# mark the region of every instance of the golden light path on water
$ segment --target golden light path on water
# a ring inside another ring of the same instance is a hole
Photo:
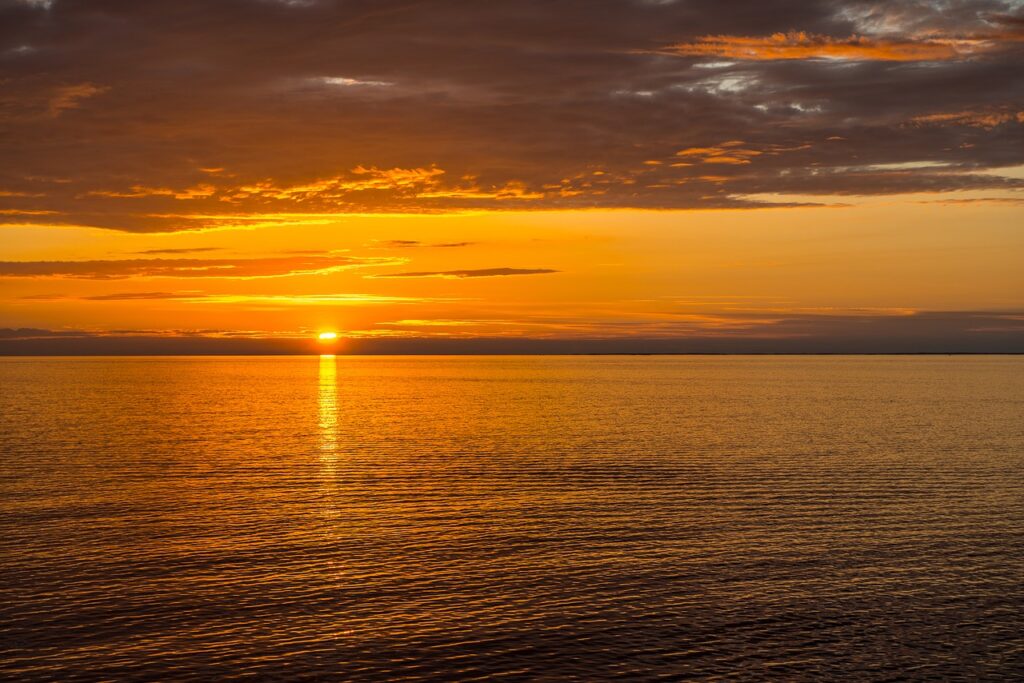
[[[319,422],[321,442],[320,446],[324,459],[332,461],[336,455],[337,447],[337,380],[336,357],[332,354],[322,354],[319,359],[319,393],[318,398]]]
[[[318,382],[318,406],[321,473],[321,485],[324,497],[323,513],[326,518],[333,519],[339,516],[336,503],[338,490],[337,483],[337,459],[338,443],[337,426],[338,422],[337,379],[336,358],[334,354],[324,354],[319,357]]]

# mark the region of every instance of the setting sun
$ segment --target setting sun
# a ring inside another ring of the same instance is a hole
[[[321,332],[318,336],[318,340],[321,342],[332,342],[336,340],[338,336],[336,332],[327,331]]]

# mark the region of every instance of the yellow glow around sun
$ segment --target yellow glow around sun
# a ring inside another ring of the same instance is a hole
[[[336,340],[338,336],[336,332],[328,331],[324,331],[326,332],[321,332],[318,336],[319,341],[324,342],[331,342]]]

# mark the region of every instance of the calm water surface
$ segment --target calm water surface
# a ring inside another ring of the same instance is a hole
[[[991,680],[1024,678],[1024,357],[361,357],[3,359],[0,368],[0,678],[27,680],[374,680],[933,679]]]

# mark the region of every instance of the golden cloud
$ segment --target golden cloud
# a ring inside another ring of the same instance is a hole
[[[78,108],[82,100],[90,98],[109,90],[109,87],[95,85],[87,82],[58,88],[48,102],[48,115],[54,119],[66,110]]]
[[[691,43],[678,43],[665,48],[666,52],[688,56],[711,56],[745,60],[786,60],[821,59],[883,61],[931,61],[955,59],[980,47],[976,41],[924,40],[887,40],[854,35],[846,38],[837,38],[798,31],[760,36],[706,35]]]
[[[1010,122],[1024,123],[1024,111],[1000,110],[967,110],[955,112],[943,112],[918,116],[911,119],[913,123],[929,125],[957,125],[983,128],[988,130]]]
[[[0,261],[0,278],[42,278],[106,280],[133,278],[253,278],[316,274],[323,274],[356,267],[392,265],[403,263],[405,259],[377,258],[363,258],[330,255],[326,256],[298,256],[232,259],[201,259],[189,258],[167,259],[129,259],[74,261]]]

